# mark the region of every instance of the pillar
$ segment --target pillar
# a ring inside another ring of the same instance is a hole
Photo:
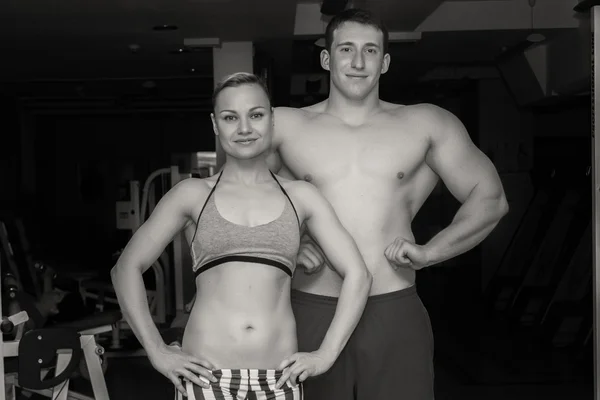
[[[243,72],[254,73],[253,66],[253,43],[248,41],[242,42],[223,42],[221,46],[213,49],[213,77],[215,86],[222,79],[226,76],[236,72]],[[216,171],[219,171],[225,161],[225,155],[221,148],[218,140],[215,135],[215,145],[217,160],[217,166]]]

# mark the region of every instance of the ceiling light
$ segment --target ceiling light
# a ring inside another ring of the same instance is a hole
[[[176,30],[179,28],[175,25],[171,25],[165,24],[164,25],[160,25],[156,26],[153,27],[153,30],[158,31],[169,31]]]
[[[538,43],[544,41],[546,38],[543,34],[539,33],[532,33],[527,36],[527,41],[528,41],[532,43]]]
[[[190,53],[190,50],[186,48],[177,48],[177,49],[169,51],[170,54],[179,54]]]

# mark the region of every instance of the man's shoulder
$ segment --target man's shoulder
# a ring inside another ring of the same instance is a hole
[[[320,193],[318,189],[312,184],[303,180],[290,179],[277,175],[277,179],[284,188],[292,197],[297,198],[309,200],[313,196]]]
[[[398,117],[408,117],[421,119],[432,122],[435,121],[442,120],[448,116],[450,112],[436,105],[429,103],[422,103],[408,104],[406,105],[383,102],[383,108],[389,113]]]
[[[451,132],[457,130],[462,130],[463,126],[459,119],[451,112],[437,105],[429,103],[418,103],[395,108],[393,112],[396,117],[401,118],[406,121],[413,127],[419,131],[426,133],[432,140],[441,135],[445,136],[444,132]]]
[[[283,119],[284,121],[293,120],[297,121],[304,119],[304,120],[309,119],[321,113],[322,113],[319,104],[313,105],[301,108],[287,107],[280,106],[275,108],[275,115],[276,121]]]
[[[462,121],[454,114],[446,109],[436,105],[428,103],[414,104],[414,122],[420,126],[426,134],[432,144],[450,141],[466,143],[471,140]]]
[[[299,133],[304,132],[307,123],[320,115],[315,109],[305,108],[281,107],[276,107],[274,111],[275,129],[274,142],[276,148],[284,138],[294,138]]]

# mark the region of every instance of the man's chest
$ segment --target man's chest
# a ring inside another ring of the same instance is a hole
[[[296,178],[311,181],[315,179],[342,179],[351,175],[398,178],[409,177],[424,163],[428,147],[428,142],[422,133],[408,127],[382,123],[358,128],[341,127],[333,124],[329,125],[309,123],[296,128],[279,150],[283,162]]]

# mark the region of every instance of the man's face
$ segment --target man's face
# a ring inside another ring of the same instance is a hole
[[[380,75],[388,71],[390,54],[384,54],[383,43],[383,33],[374,27],[353,22],[346,22],[337,28],[334,32],[332,45],[330,51],[324,50],[321,54],[321,61],[323,68],[330,71],[332,84],[345,96],[351,99],[358,100],[365,98],[378,84]]]

